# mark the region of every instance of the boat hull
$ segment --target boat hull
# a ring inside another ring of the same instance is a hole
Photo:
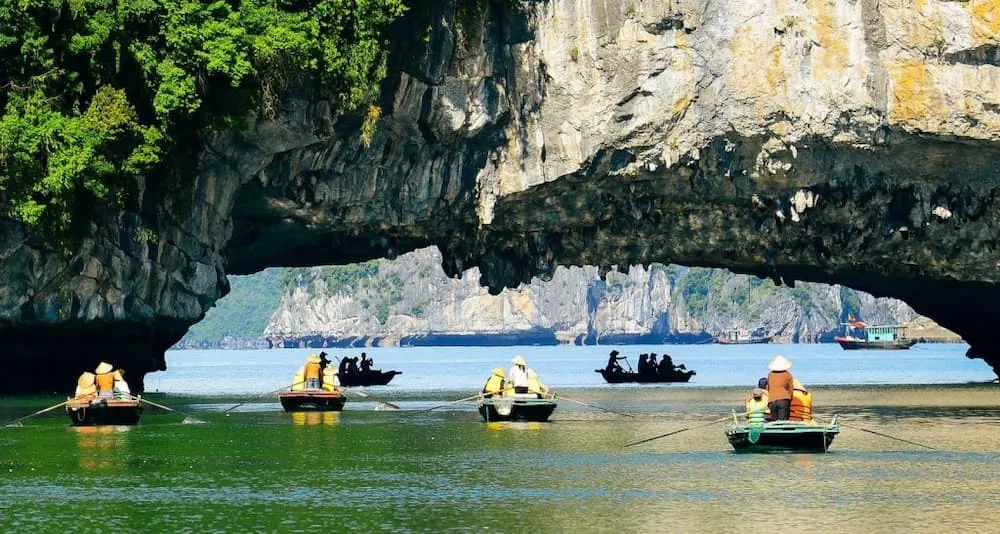
[[[315,390],[301,390],[299,391],[283,391],[278,394],[279,401],[284,411],[289,412],[314,411],[341,411],[346,403],[346,397],[342,394],[338,392]]]
[[[551,400],[526,398],[522,399],[511,399],[502,397],[498,399],[487,398],[480,401],[478,408],[480,414],[486,422],[497,421],[528,421],[543,422],[547,421],[557,407],[557,403]]]
[[[906,350],[911,348],[918,341],[914,340],[890,341],[881,342],[877,341],[869,341],[850,338],[836,337],[833,339],[845,350]]]
[[[133,425],[139,422],[143,409],[139,401],[130,399],[86,399],[69,401],[66,406],[66,411],[73,426]]]
[[[753,432],[753,427],[745,424],[740,425],[731,424],[726,427],[726,437],[736,452],[827,452],[834,439],[839,433],[839,427],[835,425],[829,425],[825,426],[799,422],[784,421],[768,423],[757,426],[757,432]]]
[[[696,374],[694,370],[680,371],[676,371],[667,375],[642,375],[632,372],[610,373],[605,369],[595,369],[595,372],[601,374],[605,381],[612,384],[625,383],[679,383],[688,382],[692,376]]]
[[[368,386],[386,385],[397,375],[403,372],[392,370],[383,372],[379,371],[370,371],[366,373],[354,374],[346,374],[342,376],[338,376],[341,385],[349,387]]]
[[[758,344],[769,343],[773,340],[773,336],[767,336],[769,337],[754,338],[738,340],[734,340],[722,338],[715,338],[716,342],[720,344],[731,344],[735,345],[744,344]]]

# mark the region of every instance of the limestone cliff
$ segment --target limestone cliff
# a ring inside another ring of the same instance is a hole
[[[612,270],[602,281],[596,268],[557,268],[551,281],[536,280],[493,296],[477,284],[479,273],[473,268],[458,279],[448,279],[440,269],[441,256],[434,248],[416,251],[387,261],[349,281],[333,268],[315,268],[296,274],[262,335],[273,346],[301,347],[432,344],[556,344],[708,342],[725,330],[736,328],[762,329],[774,335],[777,341],[798,342],[831,341],[849,310],[874,324],[908,323],[918,316],[902,302],[876,298],[843,287],[804,283],[793,289],[725,272],[654,265],[649,269],[634,267],[624,274]]]
[[[1000,269],[998,190],[1000,150],[1000,17],[994,0],[676,0],[670,2],[629,0],[463,1],[416,2],[395,33],[392,66],[381,97],[383,116],[371,147],[359,142],[357,119],[330,108],[321,88],[297,89],[284,96],[274,120],[251,120],[247,130],[221,133],[192,157],[198,173],[144,187],[139,213],[106,213],[76,256],[65,261],[9,221],[0,228],[0,342],[10,376],[43,375],[61,390],[82,369],[103,358],[117,359],[137,382],[145,372],[164,368],[163,352],[227,290],[226,273],[250,273],[268,266],[301,266],[346,263],[438,245],[446,274],[455,276],[475,266],[492,292],[554,275],[558,265],[648,265],[654,262],[726,268],[791,284],[798,280],[844,284],[880,296],[897,297],[965,337],[973,354],[1000,368],[995,330]],[[39,386],[1,378],[0,390]],[[154,229],[152,241],[140,227]]]

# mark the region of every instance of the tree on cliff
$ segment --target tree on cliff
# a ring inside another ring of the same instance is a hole
[[[390,24],[404,12],[403,0],[9,0],[0,5],[0,211],[49,237],[61,239],[88,223],[98,204],[120,209],[132,203],[138,190],[183,160],[191,160],[200,136],[213,129],[238,126],[251,110],[272,114],[277,93],[290,84],[314,83],[338,110],[352,110],[371,102],[386,72],[387,34]],[[364,115],[373,121],[379,115],[373,106]]]

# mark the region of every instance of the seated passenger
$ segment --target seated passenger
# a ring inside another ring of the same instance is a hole
[[[482,390],[484,397],[500,396],[503,393],[505,385],[505,377],[504,370],[500,367],[492,369],[492,373],[485,384]]]
[[[528,394],[528,368],[525,360],[522,355],[517,355],[512,360],[513,365],[510,369],[507,374],[510,383],[513,387],[516,394]]]
[[[748,414],[750,405],[753,400],[753,393],[758,390],[762,391],[762,399],[765,404],[765,421],[772,421],[769,405],[768,407],[768,394],[766,388],[767,382],[767,378],[760,378],[758,382],[758,387],[750,392],[745,399],[745,403]]]
[[[294,377],[293,382],[290,389],[293,391],[297,391],[305,389],[306,385],[305,372],[305,366],[303,365],[298,368]]]
[[[527,369],[528,389],[528,393],[534,393],[538,398],[542,398],[549,392],[549,388],[545,384],[541,383],[537,373],[532,369]]]
[[[127,383],[124,379],[124,370],[119,369],[115,372],[114,389],[116,393],[129,397],[131,396],[129,387]]]
[[[613,349],[610,353],[608,362],[606,368],[606,372],[614,374],[615,373],[623,373],[624,369],[620,365],[617,360],[624,359],[624,357],[618,357],[619,351]]]
[[[95,382],[98,396],[102,398],[113,398],[115,395],[115,383],[122,378],[119,372],[115,371],[112,365],[106,362],[101,362],[95,370]]]
[[[95,382],[95,374],[88,372],[83,372],[78,380],[78,384],[75,391],[74,396],[76,398],[84,398],[96,396],[97,392]]]
[[[812,399],[811,394],[796,378],[793,382],[793,392],[790,407],[790,415],[789,420],[796,421],[813,422],[812,411]]]
[[[307,359],[304,367],[306,386],[307,389],[319,389],[320,385],[321,368],[319,355],[311,354]]]
[[[765,397],[765,392],[760,388],[755,388],[751,393],[751,398],[746,404],[746,415],[748,423],[752,425],[760,425],[765,424],[767,408],[767,401]]]
[[[325,391],[337,391],[340,385],[336,371],[332,366],[328,366],[323,369],[322,378],[322,389]]]

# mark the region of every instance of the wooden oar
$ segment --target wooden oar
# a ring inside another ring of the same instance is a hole
[[[630,414],[619,412],[577,400],[569,398],[563,395],[553,393],[551,397],[572,402],[578,404],[590,407],[614,414],[631,418],[634,418],[634,416]]]
[[[626,444],[624,447],[628,447],[662,438],[677,434],[682,432],[707,426],[721,422],[730,419],[730,415],[703,424],[685,428],[660,435]]]
[[[182,424],[207,424],[207,422],[180,411],[148,400],[137,396],[129,395],[133,399],[153,406],[159,408],[185,416],[185,420],[182,420]]]
[[[59,403],[50,407],[40,410],[31,414],[14,420],[6,424],[5,427],[9,427],[13,428],[22,427],[21,421],[25,420],[32,417],[51,411],[67,404],[70,401],[68,400]]]
[[[359,395],[366,398],[370,397],[375,400],[379,403],[390,407],[396,410],[400,410],[399,406],[393,403],[372,394],[366,393],[359,390],[352,390],[346,387],[341,387],[346,391],[350,391]]]
[[[227,413],[237,408],[250,402],[264,398],[268,396],[273,395],[283,390],[292,388],[305,382],[299,382],[286,386],[284,386],[273,391],[262,394],[257,397],[251,399],[235,405],[221,412],[227,416],[227,417],[231,415]]]
[[[468,401],[473,400],[479,398],[481,394],[477,394],[475,395],[440,405],[424,410],[425,412],[434,410],[436,409],[454,405],[459,403]]]
[[[849,428],[866,432],[883,437],[926,448],[932,450],[937,450],[937,449],[928,445],[923,444],[892,436],[887,434],[882,433],[863,428],[845,424],[843,423],[838,423],[842,426]]]

